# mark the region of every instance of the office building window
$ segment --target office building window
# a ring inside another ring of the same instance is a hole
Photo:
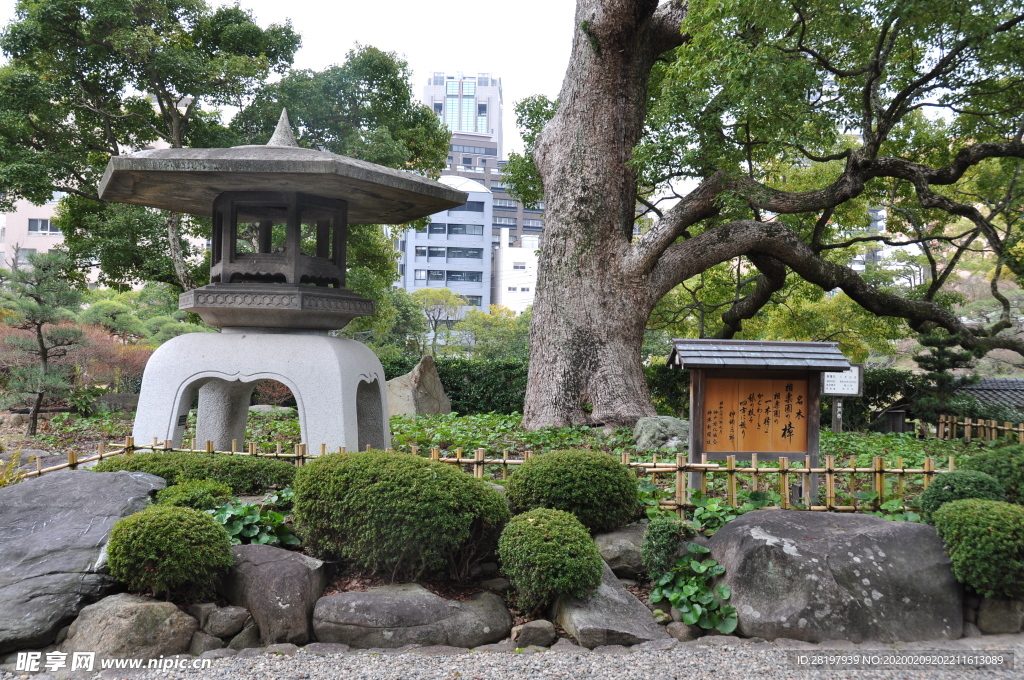
[[[404,252],[405,251],[406,241],[402,238],[399,242],[398,248],[397,248],[400,252]]]
[[[443,258],[446,257],[446,247],[428,247],[428,257],[439,257]]]
[[[507,290],[510,292],[515,292],[517,291],[517,287],[513,287],[509,286]]]
[[[450,150],[454,152],[465,153],[469,153],[479,155],[496,156],[497,152],[496,148],[490,148],[460,145],[450,145]],[[503,163],[503,161],[499,161],[499,165]]]
[[[415,249],[415,257],[427,257],[427,247],[423,246],[417,246]]]
[[[458,129],[465,131],[474,131],[474,117],[475,99],[471,97],[464,97],[461,101],[461,127]]]
[[[488,131],[487,124],[487,115],[477,115],[477,125],[476,132],[486,133]]]
[[[498,180],[491,180],[490,185],[492,189],[504,190],[505,187],[502,181]]]
[[[447,81],[446,86],[446,95],[459,95],[459,82],[453,79]]]
[[[483,248],[458,248],[448,247],[448,258],[481,259],[483,258]]]
[[[478,307],[482,306],[482,296],[466,296],[467,302],[468,300],[468,305]]]
[[[492,224],[496,226],[509,226],[513,227],[517,225],[517,222],[516,218],[500,217],[494,217],[492,220]]]
[[[448,224],[448,235],[483,235],[483,226],[478,224]]]
[[[445,281],[445,271],[441,270],[428,270],[428,280],[435,281]]]
[[[484,202],[480,201],[469,201],[461,206],[454,207],[449,209],[449,212],[458,212],[462,211],[477,212],[484,212]]]
[[[513,269],[516,270],[524,270],[527,268],[526,267],[525,263],[518,262],[514,262],[513,265]]]
[[[474,79],[467,78],[463,80],[462,87],[462,92],[464,96],[475,95],[476,83]]]
[[[28,219],[28,233],[49,234],[61,234],[60,230],[47,219]]]
[[[36,249],[22,248],[17,251],[17,266],[30,266],[29,258],[30,255],[33,255],[37,252]]]
[[[476,271],[447,271],[447,281],[482,282],[482,272]]]
[[[0,227],[0,243],[3,243],[5,240],[5,227]]]
[[[447,225],[443,223],[431,223],[429,226],[429,233],[434,234],[445,234],[447,229]]]
[[[400,264],[399,267],[399,272],[400,276],[404,276],[406,272],[406,269],[405,264]]]
[[[522,287],[521,290],[523,292],[529,292],[531,288],[527,287]]]
[[[463,157],[461,162],[467,165],[472,165],[473,161],[473,157]]]
[[[495,208],[500,208],[517,209],[519,205],[518,201],[509,199],[494,199],[493,204]]]
[[[482,166],[486,166],[487,162],[487,159],[483,158],[479,158],[481,159],[478,159],[478,163]]]
[[[440,116],[443,114],[443,103],[439,102],[435,102],[433,105],[434,112]]]
[[[433,72],[433,86],[440,86],[444,84],[445,80],[445,76],[443,72]]]
[[[458,104],[459,100],[458,96],[447,96],[445,103],[445,123],[448,128],[453,131],[458,129],[458,121],[459,111]]]
[[[524,219],[523,224],[524,228],[536,228],[538,229],[543,227],[543,223],[542,220],[534,219]]]

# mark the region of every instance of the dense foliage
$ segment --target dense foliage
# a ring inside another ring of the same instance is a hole
[[[217,522],[224,527],[232,544],[255,544],[277,546],[297,546],[300,542],[286,522],[286,518],[284,514],[272,508],[249,503],[243,503],[234,501],[206,511]]]
[[[952,501],[966,499],[981,499],[997,501],[1005,501],[1006,495],[1002,484],[994,477],[983,472],[972,470],[955,470],[936,477],[919,498],[918,503],[920,509],[927,519],[944,504]]]
[[[632,470],[604,452],[581,449],[568,449],[535,456],[519,466],[506,486],[509,503],[519,512],[542,508],[556,509],[571,513],[592,532],[606,531],[625,525],[637,517],[640,509],[636,477]]]
[[[475,479],[454,467],[412,455],[377,451],[325,455],[300,468],[295,480],[294,515],[296,528],[308,550],[319,558],[348,560],[358,567],[392,576],[418,577],[428,571],[446,570],[451,577],[464,580],[472,564],[493,550],[500,531],[510,516],[504,497],[481,480]]]
[[[571,513],[548,509],[536,509],[515,517],[507,524],[499,540],[498,553],[504,572],[518,595],[520,608],[526,611],[536,612],[559,597],[585,597],[601,583],[604,563],[586,528]]]
[[[723,584],[712,587],[713,580],[725,573],[725,568],[709,556],[710,549],[697,543],[689,542],[685,551],[666,572],[651,577],[655,585],[650,594],[650,602],[655,605],[664,600],[680,612],[681,621],[688,625],[696,625],[705,630],[716,629],[723,634],[731,634],[739,623],[736,608],[724,602],[731,597],[731,589]]]
[[[233,493],[231,487],[224,483],[213,479],[189,479],[167,487],[157,493],[157,501],[163,505],[186,507],[202,511],[213,509],[225,503],[231,499]]]
[[[643,566],[647,576],[654,579],[671,570],[674,565],[683,542],[696,536],[697,532],[687,523],[678,517],[669,515],[651,519],[648,524],[641,547],[641,554]]]
[[[110,574],[135,592],[162,594],[193,600],[212,596],[220,579],[233,562],[229,539],[223,528],[207,515],[189,508],[157,505],[118,521],[111,530],[107,551]]]
[[[944,542],[953,563],[953,571],[957,579],[985,597],[992,597],[1016,599],[1024,598],[1024,506],[989,500],[967,499],[953,501],[942,506],[934,514],[934,523],[940,537]]]
[[[1012,445],[980,453],[972,456],[962,464],[963,469],[980,471],[990,475],[1000,481],[1006,492],[1007,501],[1024,505],[1024,445]]]
[[[101,473],[121,470],[147,472],[164,478],[170,486],[186,480],[210,479],[222,482],[230,487],[236,495],[249,495],[275,488],[282,488],[291,484],[294,478],[296,468],[288,462],[266,458],[235,455],[196,453],[180,453],[144,452],[127,456],[123,455],[105,459],[92,469]]]

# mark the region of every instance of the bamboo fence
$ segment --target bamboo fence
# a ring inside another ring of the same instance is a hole
[[[960,419],[952,415],[941,415],[936,428],[936,438],[946,440],[962,438],[969,442],[975,439],[986,441],[993,441],[1002,437],[1016,438],[1019,444],[1024,444],[1024,423],[1014,424],[1009,422],[999,423],[993,420],[973,419],[968,418]]]
[[[954,459],[950,455],[946,469],[937,467],[935,459],[926,457],[921,468],[904,468],[903,458],[897,458],[896,467],[886,468],[883,457],[873,457],[870,467],[856,467],[853,457],[844,466],[833,456],[823,456],[823,466],[811,467],[810,455],[799,461],[780,456],[776,467],[760,467],[757,454],[750,454],[749,467],[738,467],[736,456],[728,456],[724,464],[708,463],[706,453],[700,463],[688,462],[685,452],[661,461],[655,454],[650,462],[633,460],[629,453],[622,453],[621,460],[623,464],[652,479],[663,491],[659,504],[662,508],[682,514],[686,509],[694,507],[692,492],[700,491],[701,497],[708,498],[713,479],[724,480],[724,500],[732,507],[739,506],[740,491],[776,491],[781,498],[775,508],[838,512],[877,511],[887,498],[902,498],[909,488],[926,489],[937,474],[955,470]],[[151,451],[253,456],[288,460],[300,468],[307,461],[328,453],[326,445],[322,445],[312,456],[303,442],[287,452],[279,442],[273,451],[261,451],[254,442],[242,448],[234,440],[231,451],[215,451],[213,443],[208,441],[202,449],[194,439],[190,449],[173,448],[170,441],[153,441],[150,445],[139,446],[128,436],[122,445],[99,445],[96,455],[80,459],[76,451],[68,451],[66,463],[44,468],[36,457],[36,470],[22,474],[24,479],[63,469],[76,469],[81,465],[118,455],[130,455],[139,451]],[[453,456],[442,456],[439,448],[429,450],[430,459],[459,467],[477,478],[497,477],[503,480],[508,478],[510,469],[530,459],[534,453],[527,450],[522,458],[511,458],[508,451],[501,452],[501,457],[488,457],[485,449],[477,448],[469,456],[459,447]],[[824,503],[810,497],[811,474],[823,479]],[[853,494],[858,490],[874,492],[875,499],[859,504]],[[421,456],[419,447],[412,445],[407,452]],[[840,497],[848,497],[850,504],[840,504]],[[799,483],[801,492],[795,493],[793,487]],[[690,487],[691,475],[698,481]],[[346,448],[340,447],[337,452],[344,453]],[[837,491],[841,485],[846,492]]]

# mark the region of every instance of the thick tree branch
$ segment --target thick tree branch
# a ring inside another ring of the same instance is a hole
[[[753,317],[767,304],[771,301],[772,295],[782,289],[785,284],[787,272],[786,266],[773,257],[760,254],[751,254],[749,259],[757,268],[760,273],[754,278],[755,288],[750,294],[734,302],[732,306],[722,314],[723,327],[715,337],[723,339],[729,339],[742,330],[742,322]]]

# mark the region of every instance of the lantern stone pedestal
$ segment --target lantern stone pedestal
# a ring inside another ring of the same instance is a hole
[[[390,437],[386,406],[386,383],[380,362],[369,348],[353,340],[329,337],[325,331],[283,332],[273,329],[234,328],[218,333],[190,333],[176,337],[156,350],[146,367],[134,431],[137,443],[170,440],[175,448],[180,446],[190,408],[198,395],[198,439],[201,444],[211,440],[216,450],[231,450],[232,440],[243,443],[250,396],[259,380],[276,380],[286,385],[295,397],[303,439],[314,452],[324,443],[330,452],[344,445],[349,451],[389,447]]]
[[[210,285],[181,294],[179,308],[197,313],[208,325],[222,327],[222,332],[185,334],[165,343],[152,356],[145,370],[133,434],[138,443],[170,441],[179,448],[193,402],[198,398],[197,439],[222,451],[244,442],[249,400],[258,381],[275,379],[288,387],[296,400],[303,441],[313,450],[385,448],[390,445],[386,384],[381,364],[371,350],[356,341],[328,336],[357,317],[374,315],[373,301],[345,288],[348,227],[352,224],[401,224],[466,203],[467,195],[417,175],[297,145],[284,110],[276,131],[266,146],[245,146],[228,149],[152,149],[110,159],[99,188],[102,199],[212,217]]]

